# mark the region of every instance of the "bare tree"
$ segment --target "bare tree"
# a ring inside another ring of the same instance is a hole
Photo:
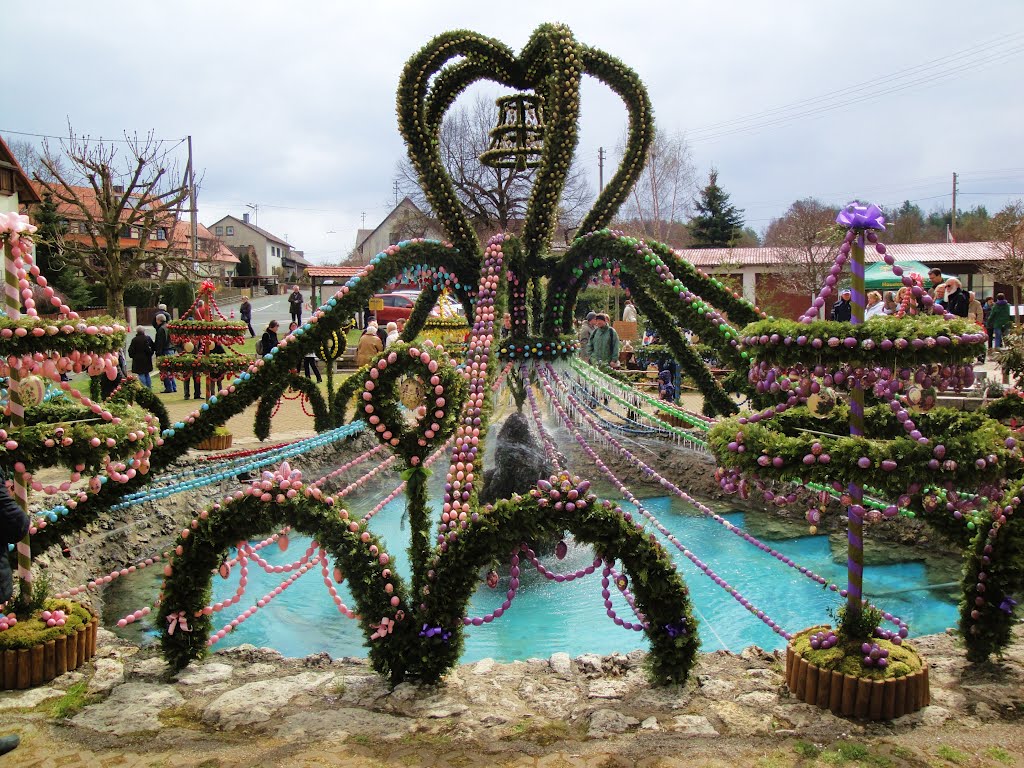
[[[439,149],[442,162],[451,178],[463,211],[482,239],[499,232],[515,232],[521,229],[537,169],[496,168],[480,164],[479,156],[490,147],[489,132],[495,127],[498,113],[495,102],[480,94],[476,99],[466,106],[452,109],[445,117],[439,135]],[[568,242],[595,196],[584,172],[574,162],[567,177],[560,207],[557,230]],[[419,178],[410,160],[405,158],[397,163],[396,178],[400,189],[428,216],[432,215],[429,202],[419,184]],[[416,222],[410,222],[414,229],[420,227]]]
[[[44,167],[41,156],[33,143],[26,139],[5,139],[5,142],[13,155],[28,177],[35,179],[40,178],[52,180],[52,175]]]
[[[690,204],[696,189],[696,170],[688,142],[683,134],[657,131],[649,151],[643,171],[620,213],[620,220],[637,234],[681,247],[690,239],[685,225],[691,214]]]
[[[1024,283],[1024,201],[1018,200],[1008,204],[992,219],[991,226],[994,243],[1003,255],[1003,259],[990,265],[991,270],[997,279],[1012,286],[1014,294],[1013,299],[1014,306],[1020,306],[1021,288]],[[1022,321],[1019,314],[1016,319],[1018,325]]]
[[[813,299],[829,274],[843,240],[844,231],[834,222],[839,210],[812,198],[795,201],[782,217],[771,221],[766,230],[764,238],[764,246],[775,248],[781,257],[781,268],[778,274],[777,287],[783,291],[798,294]]]
[[[65,235],[63,257],[66,263],[82,272],[87,279],[104,285],[107,293],[107,309],[116,319],[124,316],[124,291],[130,282],[167,266],[171,272],[188,272],[191,256],[173,247],[171,232],[189,192],[187,182],[169,166],[161,143],[150,133],[143,138],[126,134],[123,151],[114,143],[95,141],[86,136],[78,137],[69,129],[69,140],[61,140],[59,150],[44,142],[42,167],[53,179],[39,179],[58,203],[64,216],[78,228]],[[156,245],[161,233],[164,245]]]

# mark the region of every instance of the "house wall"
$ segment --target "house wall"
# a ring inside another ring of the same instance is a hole
[[[374,256],[396,242],[410,238],[409,227],[404,219],[421,216],[418,210],[407,200],[403,200],[358,248],[357,252],[359,264],[365,265]],[[428,225],[425,232],[421,236],[428,239],[443,239],[444,235],[432,226]]]
[[[257,256],[259,276],[276,275],[282,265],[281,259],[285,252],[285,246],[269,240],[245,225],[242,221],[229,216],[209,226],[210,231],[227,245],[232,246],[252,246],[255,250]],[[233,234],[228,234],[227,227],[233,227]],[[218,234],[217,227],[222,227],[223,231]]]
[[[17,213],[19,209],[19,200],[17,192],[17,191],[10,195],[0,193],[0,213]]]

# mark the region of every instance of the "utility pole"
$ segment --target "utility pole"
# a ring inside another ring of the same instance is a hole
[[[397,208],[399,200],[399,182],[397,179],[393,181],[394,201],[394,207]]]
[[[599,195],[603,190],[604,186],[603,179],[603,168],[605,156],[605,152],[603,147],[599,147],[598,155],[599,163]]]
[[[194,169],[192,143],[192,138],[190,134],[188,137],[188,179],[189,189],[190,223],[191,257],[194,268],[198,260],[198,235],[197,208],[195,190]]]
[[[365,229],[365,222],[366,212],[362,212],[361,215],[361,229]]]
[[[246,207],[253,210],[254,212],[253,226],[258,227],[258,211],[259,207],[258,204],[246,204]]]
[[[951,229],[951,233],[955,242],[956,230],[957,200],[957,181],[958,173],[953,172],[952,202]]]

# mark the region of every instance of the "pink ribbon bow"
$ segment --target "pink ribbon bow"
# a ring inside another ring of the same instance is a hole
[[[371,624],[370,626],[377,630],[370,636],[370,640],[373,640],[383,638],[392,633],[396,621],[384,616],[379,624]]]
[[[182,610],[177,613],[168,615],[166,618],[169,625],[168,631],[168,635],[173,635],[176,629],[179,628],[184,632],[192,632],[187,621],[186,611]]]

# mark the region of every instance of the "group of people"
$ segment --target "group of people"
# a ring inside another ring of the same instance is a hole
[[[936,304],[949,314],[971,320],[986,328],[989,339],[989,348],[1001,348],[1003,336],[1012,323],[1010,306],[1002,292],[980,301],[974,291],[965,291],[960,280],[955,277],[945,277],[938,268],[932,268],[928,274],[929,285],[926,290]],[[869,291],[866,295],[864,319],[868,320],[874,317],[891,315],[900,316],[918,314],[919,302],[912,289],[904,286],[897,292],[887,291],[884,296],[880,291]],[[850,322],[852,315],[851,290],[846,288],[840,292],[840,299],[832,307],[831,320]]]
[[[356,351],[355,362],[357,368],[366,365],[379,353],[399,340],[405,321],[390,322],[382,329],[375,321],[371,320],[367,324],[359,340]]]
[[[619,367],[620,343],[618,333],[609,323],[608,315],[590,311],[580,327],[578,335],[581,357],[594,364],[602,364],[615,368]]]

